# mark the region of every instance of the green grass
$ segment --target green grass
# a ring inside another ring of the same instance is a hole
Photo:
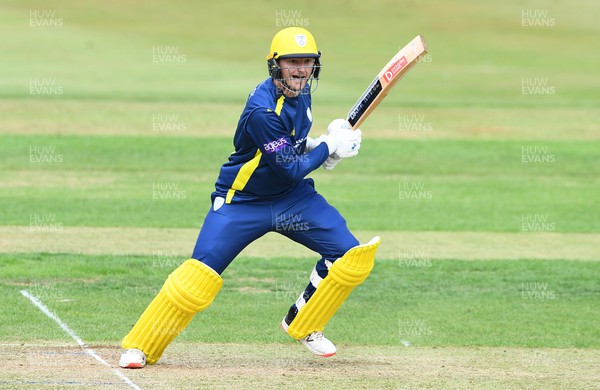
[[[35,217],[51,217],[63,227],[200,227],[218,171],[232,149],[231,137],[248,92],[267,75],[264,60],[272,36],[277,30],[277,10],[300,11],[323,52],[322,81],[313,99],[314,135],[322,133],[331,119],[344,115],[390,56],[418,33],[427,39],[430,56],[415,67],[363,125],[364,142],[359,158],[345,161],[332,172],[314,171],[318,190],[341,211],[354,231],[521,232],[523,216],[544,217],[561,233],[600,233],[600,113],[598,106],[600,55],[597,48],[599,3],[581,0],[577,4],[528,0],[519,3],[427,2],[350,1],[287,5],[272,1],[219,3],[176,0],[165,3],[103,1],[92,4],[72,1],[6,0],[0,6],[0,117],[0,226],[28,226]],[[434,260],[426,267],[401,267],[395,259],[380,259],[371,276],[351,296],[326,330],[338,344],[390,346],[503,346],[599,349],[598,262],[550,261]],[[0,240],[0,342],[70,341],[67,335],[18,293],[23,288],[38,296],[87,342],[105,342],[117,346],[180,259],[169,259],[166,265],[150,257],[35,253],[15,254],[10,242]],[[314,259],[238,258],[225,273],[225,286],[213,305],[193,322],[179,339],[192,342],[262,343],[291,342],[278,328],[278,322],[306,283]],[[29,27],[31,10],[50,10],[65,21],[57,30]],[[557,25],[547,29],[522,27],[522,11],[545,10]],[[187,59],[181,64],[154,63],[151,54],[156,46],[176,47]],[[154,115],[176,115],[186,128],[179,133],[153,130]],[[53,81],[65,91],[60,95],[31,95],[30,82],[39,78]],[[31,164],[31,147],[51,147],[62,162],[54,164]],[[523,81],[532,79],[549,84],[555,93],[529,95],[522,92]],[[402,117],[422,114],[422,124],[431,125],[431,131],[402,131]],[[175,185],[183,199],[153,199],[154,185]],[[553,157],[550,163],[523,164],[523,148],[543,148],[534,157]],[[400,199],[404,186],[423,186],[427,199]]]
[[[425,99],[446,104],[467,103],[480,105],[515,100],[532,101],[519,93],[521,77],[548,77],[560,92],[555,97],[538,99],[538,104],[556,106],[583,105],[593,109],[588,99],[595,95],[599,83],[585,75],[598,68],[598,54],[585,48],[593,47],[597,26],[593,17],[599,6],[593,1],[580,1],[578,7],[560,4],[543,5],[531,0],[518,5],[510,3],[482,6],[466,0],[456,2],[451,6],[437,2],[418,5],[392,5],[382,1],[366,5],[358,1],[345,2],[343,7],[335,3],[287,6],[268,1],[255,3],[253,7],[226,7],[218,3],[202,4],[182,0],[145,7],[139,0],[118,5],[114,2],[84,6],[71,1],[56,1],[52,5],[39,1],[22,2],[13,0],[3,4],[2,26],[20,33],[18,46],[8,40],[2,43],[5,73],[3,97],[25,98],[29,76],[55,76],[65,88],[66,95],[76,99],[127,100],[240,101],[239,91],[251,88],[258,73],[265,72],[264,60],[272,34],[278,30],[276,12],[283,9],[300,11],[317,37],[325,60],[323,97],[325,101],[347,107],[355,98],[357,80],[367,85],[373,75],[395,50],[419,33],[427,38],[432,56],[431,64],[407,78],[402,87],[408,94],[394,94],[388,98],[395,103]],[[28,28],[29,10],[56,9],[57,17],[64,18],[64,28],[53,30]],[[521,28],[521,12],[530,9],[544,9],[556,20],[557,28],[547,30]],[[188,61],[182,64],[158,64],[152,62],[152,47],[161,45],[178,46]],[[561,45],[561,59],[557,61],[557,45]],[[176,17],[177,28],[169,22]]]
[[[341,344],[376,345],[396,345],[405,340],[414,346],[508,346],[566,348],[570,347],[599,348],[600,332],[597,326],[600,316],[595,308],[600,291],[595,277],[600,271],[598,262],[540,261],[432,261],[425,267],[401,267],[397,261],[380,259],[369,279],[354,292],[327,328],[329,336]],[[41,299],[88,342],[104,341],[115,342],[124,336],[176,264],[145,257],[53,255],[0,255],[0,277],[4,305],[0,306],[2,317],[10,319],[0,324],[0,340],[67,340],[56,326],[46,326],[50,321],[17,292],[24,288]],[[314,260],[239,258],[224,274],[225,283],[213,306],[199,316],[182,336],[182,340],[208,342],[283,342],[287,340],[277,324],[305,285]]]
[[[438,140],[366,140],[359,159],[346,161],[333,172],[318,171],[313,174],[319,190],[346,216],[351,227],[360,230],[455,231],[520,231],[522,215],[545,215],[558,232],[600,232],[600,210],[594,206],[600,195],[600,163],[596,156],[600,142],[566,141],[559,142]],[[0,217],[5,225],[29,225],[31,214],[52,214],[66,226],[192,227],[200,225],[220,166],[232,148],[230,139],[221,138],[94,137],[74,136],[29,136],[5,135],[0,146],[2,157],[0,178],[8,185],[0,189],[0,200],[10,206],[0,210]],[[62,163],[30,163],[32,148],[51,147],[54,155],[62,155]],[[523,148],[546,148],[545,152],[534,152],[533,157],[552,156],[550,163],[523,163]],[[430,198],[410,199],[411,191],[430,193]],[[162,200],[154,191],[160,187],[169,189]]]

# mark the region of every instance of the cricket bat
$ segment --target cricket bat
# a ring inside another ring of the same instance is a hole
[[[357,129],[360,125],[373,111],[387,95],[392,88],[408,71],[412,67],[418,62],[419,58],[427,53],[427,49],[423,37],[419,35],[400,50],[383,68],[348,113],[347,120],[352,129]]]

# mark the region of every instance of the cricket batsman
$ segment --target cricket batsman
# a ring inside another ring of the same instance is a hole
[[[321,166],[330,171],[344,159],[357,156],[361,145],[361,130],[351,130],[345,119],[336,119],[328,126],[327,133],[315,139],[308,136],[312,123],[311,94],[317,86],[321,70],[321,54],[311,33],[303,28],[289,27],[278,32],[273,38],[267,60],[269,77],[250,92],[233,138],[234,151],[222,166],[211,197],[212,203],[199,234],[192,256],[171,273],[161,289],[122,342],[123,352],[119,364],[123,368],[140,368],[157,362],[169,344],[190,322],[195,315],[209,306],[223,285],[221,274],[245,247],[268,232],[277,232],[319,254],[321,258],[315,265],[306,288],[281,321],[281,328],[317,356],[328,357],[337,353],[334,344],[323,336],[323,329],[354,288],[366,279],[374,264],[379,236],[362,246],[348,229],[344,217],[315,190],[314,181],[306,176]]]

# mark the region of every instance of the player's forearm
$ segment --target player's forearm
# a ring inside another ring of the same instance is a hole
[[[277,154],[274,156],[268,156],[267,160],[269,164],[278,175],[290,182],[298,182],[315,169],[319,168],[328,157],[329,153],[327,145],[323,142],[309,152],[301,155],[294,152]]]

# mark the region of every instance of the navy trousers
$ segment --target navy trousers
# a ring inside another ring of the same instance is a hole
[[[324,199],[315,189],[312,179],[304,179],[293,191],[271,202],[252,202],[232,204],[223,204],[222,200],[214,199],[213,204],[206,217],[195,246],[192,257],[204,263],[217,272],[221,274],[241,251],[248,245],[268,232],[276,232],[320,254],[322,263],[326,260],[333,262],[354,246],[359,245],[358,241],[347,228],[346,222],[339,212]]]

